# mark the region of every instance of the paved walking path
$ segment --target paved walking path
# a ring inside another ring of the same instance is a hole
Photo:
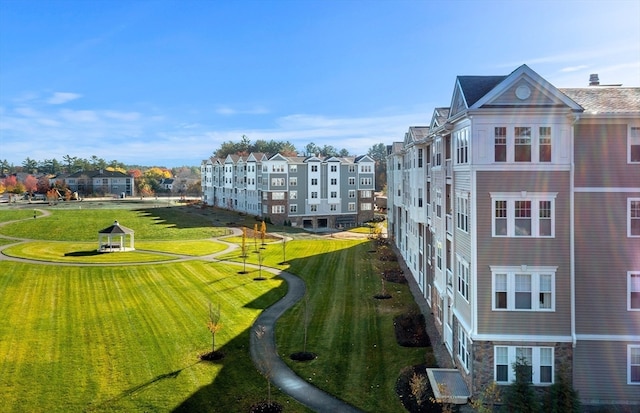
[[[332,395],[321,390],[294,373],[278,355],[275,339],[275,325],[279,317],[281,316],[304,296],[306,288],[303,280],[292,274],[280,270],[262,266],[262,270],[278,275],[288,283],[288,292],[282,299],[263,311],[255,321],[250,336],[250,354],[255,366],[276,386],[282,391],[295,399],[302,404],[319,413],[355,413],[361,411]],[[144,265],[149,263],[90,263],[53,262],[22,258],[10,257],[2,253],[2,249],[12,244],[0,246],[0,260],[7,260],[32,263],[36,264],[74,266]],[[192,260],[212,260],[217,261],[215,257],[237,249],[238,245],[219,240],[228,245],[226,250],[205,256],[191,256],[175,254],[176,260],[162,261],[162,263]],[[0,235],[3,239],[14,239],[17,243],[32,241],[28,239],[13,238]],[[37,210],[43,214],[40,218],[50,215],[50,211],[42,210]],[[232,228],[234,235],[241,235],[242,231],[237,228]],[[239,266],[244,264],[228,261],[218,261]],[[254,332],[261,331],[261,338]],[[249,266],[257,268],[258,266],[247,264]],[[10,223],[5,221],[0,226]]]

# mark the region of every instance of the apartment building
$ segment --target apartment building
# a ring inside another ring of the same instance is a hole
[[[445,345],[470,390],[476,394],[492,381],[506,385],[514,380],[513,362],[524,359],[531,367],[532,384],[543,387],[554,383],[558,374],[566,374],[586,404],[640,403],[640,88],[600,85],[595,77],[587,88],[558,89],[525,65],[504,76],[457,76],[449,107],[435,108],[429,126],[409,128],[402,141],[391,145],[387,164],[389,232],[434,313]]]
[[[373,219],[374,190],[375,186],[374,160],[367,155],[354,157],[288,156],[277,154],[271,156],[261,153],[252,153],[246,156],[230,155],[223,159],[213,157],[203,161],[201,165],[202,199],[205,204],[267,218],[275,224],[289,223],[293,226],[315,229],[324,228],[352,227]]]
[[[82,196],[94,194],[123,196],[134,196],[135,192],[134,177],[121,172],[105,170],[95,170],[93,171],[80,171],[67,176],[62,179],[67,186],[72,192],[76,192]]]

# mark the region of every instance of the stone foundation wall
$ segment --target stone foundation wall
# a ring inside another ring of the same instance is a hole
[[[473,376],[471,385],[469,386],[474,396],[476,395],[489,385],[494,379],[494,346],[498,345],[503,346],[554,346],[554,382],[556,381],[559,374],[563,374],[569,383],[572,383],[573,371],[572,372],[573,360],[573,349],[571,343],[528,342],[524,343],[520,342],[504,342],[478,341],[473,343],[471,356],[472,360],[472,368]]]

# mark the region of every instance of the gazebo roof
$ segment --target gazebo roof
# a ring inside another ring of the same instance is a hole
[[[115,220],[113,225],[99,231],[99,234],[131,234],[135,232],[131,229],[120,225],[117,220]]]

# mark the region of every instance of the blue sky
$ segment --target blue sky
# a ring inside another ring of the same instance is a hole
[[[68,155],[89,158],[93,155],[130,164],[172,166],[198,165],[225,141],[239,141],[243,134],[251,140],[289,140],[301,151],[307,143],[345,148],[354,155],[366,153],[372,145],[400,140],[410,125],[428,125],[434,106],[449,106],[456,75],[506,75],[524,63],[558,87],[586,87],[590,73],[598,73],[602,83],[621,83],[625,86],[640,86],[640,3],[636,0],[602,1],[454,1],[390,1],[362,0],[236,1],[0,0],[0,158],[20,166],[26,157],[40,161]]]

